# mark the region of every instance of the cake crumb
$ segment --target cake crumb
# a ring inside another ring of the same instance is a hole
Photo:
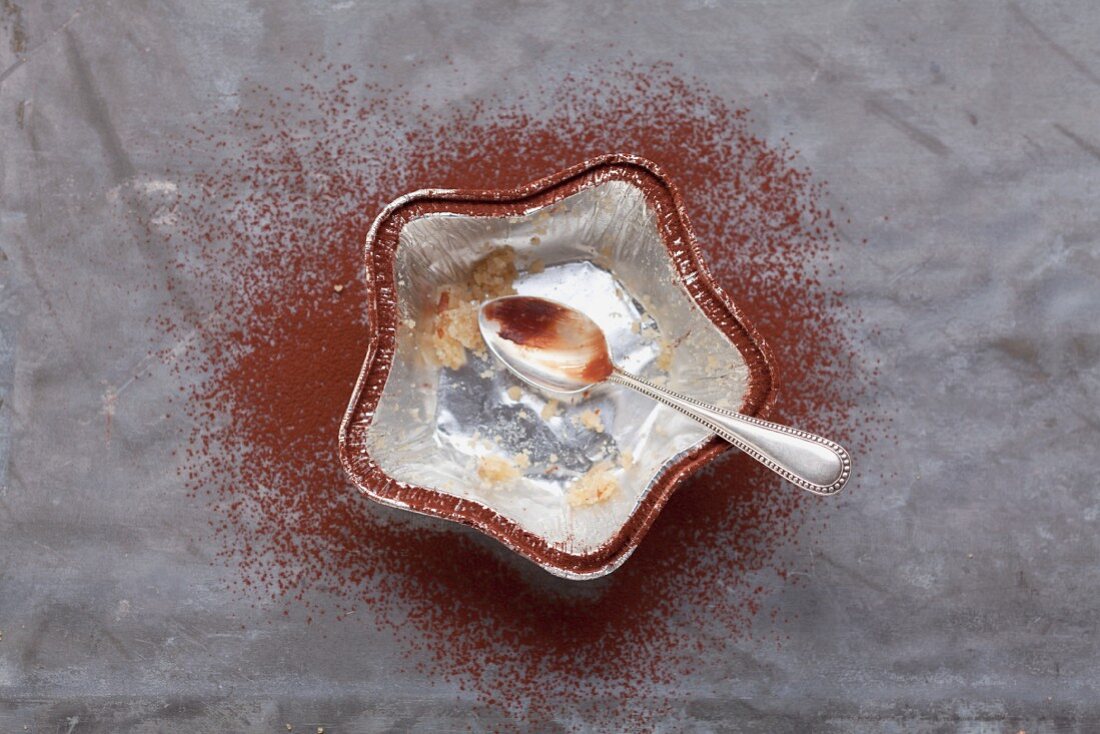
[[[537,274],[543,272],[545,269],[545,264],[543,260],[539,259],[534,259],[530,264],[527,269],[530,274]]]
[[[541,418],[545,421],[549,420],[557,415],[559,403],[558,399],[549,399],[540,411]]]
[[[598,411],[589,409],[584,411],[580,415],[573,418],[574,423],[589,429],[597,433],[603,433],[605,429],[604,425],[601,420]]]
[[[537,245],[541,242],[541,238],[537,236],[533,236],[529,239],[531,245]]]
[[[709,370],[713,370],[718,368],[720,364],[719,360],[713,355],[708,355],[706,362],[706,368]]]
[[[436,356],[441,364],[451,369],[459,369],[467,363],[466,350],[484,353],[483,343],[478,326],[476,306],[472,303],[462,303],[456,307],[443,309],[437,314],[432,339]],[[450,302],[449,292],[445,290],[440,299],[441,304]]]
[[[574,507],[591,506],[605,501],[616,494],[619,489],[619,482],[611,472],[607,462],[600,462],[573,483],[567,495],[567,500],[570,506]]]
[[[511,400],[515,401],[519,401],[521,398],[523,393],[522,389],[518,386],[512,386],[507,389],[507,394]]]
[[[660,341],[660,350],[655,362],[656,367],[663,372],[669,372],[671,367],[673,352],[671,342],[662,338]]]
[[[510,459],[500,456],[491,455],[480,458],[478,462],[477,473],[482,481],[492,485],[507,483],[519,478],[523,474],[521,470],[530,466],[529,455],[525,451]]]
[[[515,251],[510,247],[505,246],[494,250],[475,264],[471,272],[468,285],[472,299],[481,300],[515,294],[513,283],[517,274],[515,259]]]
[[[416,325],[416,321],[410,318],[402,319],[402,324],[411,330],[415,329]]]
[[[629,450],[625,450],[620,453],[620,464],[624,470],[630,470],[634,465],[635,461],[632,452]]]
[[[443,286],[440,290],[432,338],[436,358],[442,365],[451,369],[459,369],[467,362],[466,349],[482,356],[486,354],[477,319],[479,305],[482,300],[514,294],[513,282],[516,276],[515,253],[509,246],[495,250],[474,264],[466,283]]]
[[[551,453],[548,458],[549,462],[552,463],[557,463],[559,459],[558,455],[555,453]]]
[[[631,331],[635,334],[639,334],[641,330],[640,322],[634,321],[631,325]]]
[[[341,293],[344,289],[344,285],[340,284],[334,284],[333,287],[334,292],[339,293]]]
[[[488,368],[484,370],[478,375],[483,379],[491,379],[493,375],[493,370],[490,368]]]

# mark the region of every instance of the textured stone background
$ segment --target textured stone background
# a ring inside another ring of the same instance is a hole
[[[116,420],[127,439],[103,444],[103,392],[123,384],[146,356],[145,310],[154,298],[126,292],[146,256],[121,240],[108,191],[146,171],[160,171],[157,141],[233,95],[245,76],[274,84],[311,49],[345,62],[393,61],[375,80],[396,85],[405,62],[418,60],[417,82],[440,76],[450,55],[467,87],[432,85],[429,105],[477,97],[509,73],[501,93],[528,91],[536,78],[603,59],[670,60],[678,73],[697,76],[718,94],[748,105],[768,136],[789,136],[852,219],[846,237],[873,245],[841,247],[847,298],[867,316],[865,354],[881,360],[884,378],[866,407],[893,414],[898,440],[877,445],[859,468],[869,477],[895,473],[889,481],[868,480],[812,546],[811,572],[801,587],[778,589],[769,603],[799,612],[784,646],[736,643],[724,669],[696,671],[674,695],[684,702],[676,727],[700,731],[1100,731],[1100,502],[1094,465],[1100,433],[1100,7],[1090,2],[662,2],[380,4],[353,0],[291,2],[0,0],[0,631],[0,731],[275,731],[285,721],[343,731],[478,729],[454,691],[393,670],[400,651],[383,634],[346,626],[323,638],[298,623],[267,626],[265,612],[223,591],[208,549],[194,545],[208,518],[183,497],[169,457],[171,433],[146,411],[169,386],[154,379],[133,381],[118,402]]]

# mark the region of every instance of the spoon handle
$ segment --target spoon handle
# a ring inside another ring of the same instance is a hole
[[[844,486],[851,474],[851,460],[847,451],[837,443],[810,433],[709,405],[654,384],[616,368],[607,380],[633,389],[694,419],[793,484],[807,491],[821,495],[835,494]]]

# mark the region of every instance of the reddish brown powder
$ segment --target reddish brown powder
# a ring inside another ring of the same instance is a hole
[[[379,507],[355,493],[336,459],[336,432],[364,355],[362,245],[372,217],[399,193],[427,186],[483,188],[513,186],[608,151],[636,153],[660,164],[680,187],[713,273],[770,343],[780,369],[781,393],[775,416],[860,447],[850,414],[855,386],[865,382],[845,331],[855,316],[843,307],[829,256],[837,244],[833,220],[820,203],[821,191],[785,144],[756,137],[749,115],[663,67],[606,71],[564,79],[507,103],[488,98],[456,110],[412,109],[403,96],[359,81],[346,69],[313,62],[315,83],[284,89],[251,88],[245,111],[204,120],[189,140],[177,141],[180,193],[171,245],[178,249],[161,327],[192,346],[183,355],[167,354],[178,374],[191,432],[180,470],[196,501],[207,507],[231,585],[244,593],[268,596],[329,625],[353,608],[406,643],[410,661],[529,726],[551,718],[599,717],[610,730],[646,726],[676,703],[666,692],[702,661],[722,659],[766,600],[767,578],[787,578],[793,545],[808,537],[830,500],[809,499],[741,456],[729,456],[691,479],[676,493],[632,559],[610,577],[584,585],[555,579],[466,530]]]

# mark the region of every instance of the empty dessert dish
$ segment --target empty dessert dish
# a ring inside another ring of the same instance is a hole
[[[635,156],[610,154],[509,191],[422,190],[398,198],[381,212],[370,231],[365,248],[369,340],[364,365],[340,429],[339,454],[348,475],[365,494],[381,503],[473,526],[556,575],[577,579],[596,578],[619,567],[636,547],[680,481],[731,446],[701,424],[656,401],[610,382],[579,393],[556,394],[527,385],[495,359],[478,333],[478,306],[487,300],[515,294],[551,299],[583,312],[601,328],[615,366],[710,404],[751,416],[764,412],[774,396],[773,371],[767,349],[727,296],[719,290],[702,261],[680,197],[657,166]]]

